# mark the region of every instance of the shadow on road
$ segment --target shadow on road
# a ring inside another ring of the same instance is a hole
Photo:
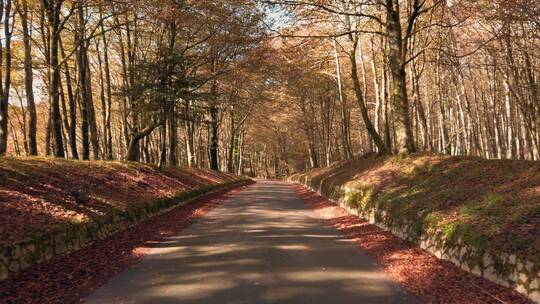
[[[320,220],[312,213],[286,184],[277,182],[262,182],[248,188],[195,224],[177,235],[147,244],[153,251],[133,268],[126,270],[88,298],[88,303],[101,303],[118,300],[123,303],[352,303],[415,303],[413,299],[397,286],[387,280],[383,272],[353,244]]]

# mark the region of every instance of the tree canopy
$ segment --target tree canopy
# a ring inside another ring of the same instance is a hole
[[[47,155],[61,158],[123,160],[207,168],[257,176],[277,176],[323,166],[361,154],[404,154],[425,152],[493,158],[540,159],[540,101],[539,96],[540,54],[537,46],[540,41],[540,4],[530,0],[495,1],[447,0],[329,0],[306,1],[286,0],[153,1],[53,0],[4,0],[1,5],[0,90],[0,155]]]

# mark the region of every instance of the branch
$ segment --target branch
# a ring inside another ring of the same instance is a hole
[[[385,33],[380,31],[360,30],[350,30],[352,31],[340,32],[342,33],[329,34],[313,35],[309,35],[279,34],[277,36],[269,37],[272,38],[280,37],[287,38],[337,38],[350,35],[351,34],[356,34],[360,33],[367,34],[376,34],[385,36],[387,34]]]
[[[299,6],[305,6],[320,9],[327,12],[344,16],[365,17],[373,20],[383,25],[383,21],[379,17],[372,15],[366,14],[359,12],[350,12],[344,11],[340,9],[319,3],[314,3],[305,1],[285,0],[278,1],[268,0],[258,0],[264,4],[275,5],[283,5],[296,7]]]

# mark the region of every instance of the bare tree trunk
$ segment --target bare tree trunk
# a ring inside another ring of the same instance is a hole
[[[105,95],[105,84],[103,68],[103,62],[102,57],[100,53],[100,42],[96,41],[95,47],[96,49],[96,53],[98,61],[99,79],[99,90],[101,106],[102,132],[103,146],[102,144],[103,150],[103,159],[109,159],[109,140],[107,126],[107,118],[108,112],[107,114],[108,108],[107,103]],[[107,51],[103,52],[106,53]]]
[[[244,170],[243,168],[244,140],[244,132],[242,129],[240,132],[239,139],[239,143],[238,147],[239,147],[238,153],[237,170],[237,174],[239,175],[243,175]]]
[[[110,160],[114,159],[113,155],[113,151],[111,123],[112,97],[112,92],[111,75],[109,59],[109,46],[107,38],[105,34],[102,35],[103,51],[104,49],[103,56],[104,72],[106,88],[106,96],[105,109],[103,110],[105,114],[104,121],[104,132],[103,134],[105,146],[104,149],[106,152],[106,158]],[[101,2],[99,6],[99,11],[100,19],[103,19],[103,8]],[[105,30],[102,22],[100,27],[102,32],[105,32]]]
[[[177,127],[176,112],[176,108],[174,103],[172,103],[169,108],[168,115],[169,115],[168,119],[169,127],[168,125],[169,133],[168,137],[169,141],[169,149],[168,158],[169,156],[168,162],[170,166],[177,166],[177,152],[176,154],[177,146]]]
[[[341,66],[339,57],[339,53],[337,48],[337,44],[335,39],[333,39],[333,47],[335,60],[336,70],[336,75],[339,99],[341,105],[342,133],[342,137],[343,147],[345,154],[345,158],[351,158],[353,154],[350,139],[349,112],[348,114],[347,100],[344,92],[343,91],[343,86],[341,72]]]
[[[398,153],[414,153],[416,150],[410,117],[406,81],[405,61],[406,51],[402,34],[400,14],[400,6],[398,0],[386,0],[386,28],[388,37],[389,49],[389,62],[392,78],[393,110],[397,117],[397,122],[395,131],[397,136],[397,142],[396,142]]]
[[[77,116],[77,109],[76,102],[73,90],[71,75],[63,44],[61,39],[59,42],[62,56],[64,71],[65,81],[67,90],[69,105],[70,112],[69,117],[69,130],[68,135],[70,146],[71,154],[73,159],[79,159],[77,144],[76,132]]]
[[[211,170],[219,171],[218,148],[219,150],[218,133],[218,120],[219,110],[217,104],[217,82],[214,80],[212,84],[211,91],[211,98],[209,110],[210,116],[210,132],[211,132],[209,149],[210,165]]]
[[[158,122],[147,127],[139,132],[133,134],[130,140],[128,147],[126,159],[128,161],[139,161],[140,154],[139,151],[139,144],[141,140],[151,134],[157,127],[161,126],[161,122]]]
[[[167,159],[167,111],[168,111],[167,107],[166,102],[163,102],[162,109],[161,118],[162,122],[160,136],[160,151],[159,156],[160,154],[159,163],[159,167],[162,168],[166,165]]]
[[[6,1],[1,1],[0,8],[0,18],[3,13],[3,19],[5,46],[3,48],[0,41],[0,65],[5,65],[5,70],[4,68],[5,75],[2,80],[2,71],[0,71],[0,156],[5,154],[7,151],[8,129],[9,111],[8,112],[9,104],[9,99],[11,83],[11,46],[12,30],[10,25],[12,1],[8,0]],[[2,61],[5,54],[5,62]]]
[[[369,135],[377,147],[380,154],[385,154],[389,152],[387,147],[384,144],[377,131],[373,125],[370,118],[358,76],[358,73],[356,59],[356,50],[358,46],[358,39],[353,40],[353,45],[350,57],[351,67],[351,71],[355,93],[357,98],[357,102],[360,108],[361,115],[367,131]]]
[[[416,106],[418,112],[418,116],[422,130],[424,149],[433,150],[433,148],[430,136],[427,120],[423,104],[422,103],[419,81],[420,81],[416,68],[415,59],[410,64],[410,74],[411,84],[413,92],[414,103]]]
[[[33,88],[33,62],[31,50],[31,39],[28,24],[28,7],[27,0],[22,0],[22,8],[19,9],[19,14],[21,18],[21,23],[23,31],[24,55],[25,87],[27,108],[28,108],[29,119],[28,134],[27,136],[29,141],[29,155],[37,155],[38,153],[36,134],[37,132],[37,116]]]
[[[184,104],[184,109],[186,117],[184,122],[184,126],[186,131],[186,147],[187,159],[187,163],[189,167],[195,167],[195,154],[196,154],[195,150],[194,139],[195,133],[194,126],[194,122],[189,114],[190,109],[189,104],[190,106],[190,101],[185,99]]]
[[[85,57],[87,73],[86,84],[88,95],[88,109],[90,133],[90,140],[91,142],[93,155],[95,160],[100,159],[99,149],[100,151],[99,145],[98,132],[96,116],[93,100],[92,86],[91,79],[90,66],[87,52],[85,52]]]
[[[90,160],[90,149],[89,126],[89,113],[90,109],[89,100],[88,83],[87,79],[88,75],[86,66],[88,62],[86,60],[85,23],[83,3],[81,0],[78,4],[78,30],[76,40],[78,43],[77,57],[78,79],[78,90],[80,95],[81,115],[81,126],[82,148],[82,160]]]
[[[49,75],[51,75],[49,86],[49,96],[50,100],[52,133],[54,140],[54,157],[65,158],[65,152],[63,147],[62,128],[59,100],[60,71],[59,58],[59,51],[60,23],[61,23],[60,19],[63,0],[48,1],[42,0],[47,13],[49,32],[49,61],[48,63]]]
[[[30,155],[29,152],[29,146],[27,134],[27,111],[23,103],[23,99],[16,87],[15,90],[19,101],[19,105],[21,114],[19,115],[18,111],[14,111],[19,127],[19,128],[22,132],[23,142],[23,146],[25,153],[25,155]],[[10,120],[10,124],[13,125],[11,121]]]
[[[230,108],[229,127],[229,146],[227,158],[227,172],[232,173],[234,172],[234,164],[233,160],[235,147],[236,135],[235,117],[234,112],[234,107],[233,104]]]

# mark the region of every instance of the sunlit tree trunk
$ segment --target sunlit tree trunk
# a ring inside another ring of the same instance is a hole
[[[397,122],[395,131],[397,138],[396,147],[399,153],[414,153],[416,150],[409,111],[409,106],[406,82],[406,51],[404,41],[402,35],[402,31],[400,15],[400,5],[399,0],[386,0],[386,29],[388,37],[388,44],[389,48],[388,52],[390,69],[392,77],[392,92],[393,108]]]
[[[358,38],[353,39],[353,44],[350,56],[351,68],[351,73],[355,92],[357,101],[366,130],[377,147],[379,154],[385,154],[389,152],[387,147],[383,142],[377,131],[374,126],[369,115],[367,107],[362,89],[358,75],[358,70],[356,61],[356,57],[358,44]]]
[[[23,31],[24,57],[25,84],[26,100],[29,115],[28,132],[27,136],[29,141],[28,151],[30,155],[38,155],[37,140],[37,115],[33,87],[33,61],[31,49],[31,38],[28,23],[28,5],[27,0],[21,0],[21,6],[19,10],[19,14],[21,18],[21,24]]]
[[[0,70],[0,156],[5,154],[7,150],[8,130],[9,110],[8,112],[9,104],[9,99],[11,84],[11,72],[12,68],[11,61],[11,48],[12,28],[10,23],[11,17],[12,0],[8,0],[4,1],[1,1],[0,8],[0,17],[3,17],[3,26],[4,30],[2,39],[6,42],[3,47],[0,40],[0,65],[3,67]],[[2,75],[3,72],[6,75]]]
[[[77,143],[77,130],[77,109],[76,102],[74,94],[70,70],[68,62],[63,45],[62,40],[59,41],[62,56],[65,80],[67,91],[69,107],[70,112],[69,115],[69,127],[68,136],[70,145],[71,157],[74,159],[79,159]]]

